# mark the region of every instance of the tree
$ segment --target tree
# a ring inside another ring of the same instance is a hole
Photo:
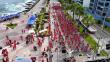
[[[76,15],[78,15],[78,19],[80,20],[81,16],[84,16],[84,7],[79,4],[78,3],[77,8]]]
[[[85,14],[85,15],[82,20],[82,21],[85,25],[89,27],[89,26],[94,24],[95,22],[95,20],[93,16],[89,14]]]
[[[73,19],[76,19],[74,18],[75,16],[76,15],[82,15],[83,13],[84,8],[79,4],[77,3],[73,3],[72,5],[72,9],[71,9],[73,13]],[[80,17],[79,16],[79,18],[80,18]]]
[[[76,13],[74,12],[76,12],[77,4],[78,3],[73,3],[72,5],[72,9],[71,10],[73,13],[73,20],[74,18]]]

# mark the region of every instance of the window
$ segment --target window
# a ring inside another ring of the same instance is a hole
[[[97,7],[97,9],[102,11],[103,9],[101,7]]]
[[[93,6],[92,2],[90,5],[91,6]]]
[[[91,2],[94,2],[94,0],[91,0]]]
[[[105,4],[102,2],[97,3],[102,6]]]
[[[105,6],[109,6],[109,3],[105,3]]]
[[[106,13],[103,13],[102,16],[106,16]]]
[[[92,10],[92,7],[89,7],[90,10]]]
[[[99,15],[101,15],[101,12],[99,11],[95,12]]]
[[[110,1],[110,0],[106,0],[106,1]]]

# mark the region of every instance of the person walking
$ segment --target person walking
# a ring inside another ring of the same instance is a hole
[[[20,38],[22,42],[23,40],[23,36],[21,34]]]
[[[16,48],[16,40],[14,40],[13,45],[13,50],[17,49]]]
[[[12,40],[9,40],[8,44],[11,48],[12,46]]]
[[[10,28],[6,27],[6,31]]]
[[[24,31],[22,28],[22,33],[23,35]]]
[[[36,57],[31,57],[32,62],[36,62]]]
[[[29,36],[27,35],[25,39],[26,39],[26,45],[30,44],[29,43]]]
[[[8,52],[7,49],[3,49],[2,51],[2,55],[3,57],[2,62],[9,62]]]
[[[6,39],[9,40],[9,36],[7,35],[6,34]]]

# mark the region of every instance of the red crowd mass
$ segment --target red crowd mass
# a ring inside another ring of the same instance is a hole
[[[53,3],[53,6],[48,8],[54,11],[53,12],[49,12],[49,16],[50,17],[51,14],[52,16],[53,17],[55,21],[53,23],[55,27],[54,31],[52,34],[51,29],[50,23],[48,28],[49,29],[49,33],[51,33],[51,37],[53,37],[49,40],[49,44],[48,48],[51,49],[52,49],[54,45],[53,46],[53,41],[59,42],[62,46],[68,45],[69,48],[72,49],[79,51],[79,50],[85,52],[89,51],[90,49],[88,44],[85,44],[84,40],[81,39],[83,39],[80,35],[77,28],[75,26],[72,22],[72,21],[69,20],[65,15],[60,4],[58,3]],[[8,45],[14,49],[12,50],[15,50],[17,46],[15,45],[17,45],[17,41],[15,39],[14,41],[10,40],[8,36],[6,36],[6,38],[8,42],[6,42],[6,45]],[[7,49],[3,49],[2,52],[3,58],[3,62],[9,62],[8,52]],[[35,41],[34,36],[34,34],[29,34],[31,35],[27,35],[25,39],[26,39],[26,44],[33,43],[34,39]],[[38,41],[37,43],[40,48],[42,45],[42,41],[37,37],[37,41]],[[23,40],[23,36],[20,36],[20,39]],[[25,33],[25,30],[22,30],[22,33]],[[49,23],[50,22],[50,18],[49,17],[48,19]],[[36,60],[35,58],[33,58],[35,59],[31,58],[32,60]],[[58,50],[58,47],[55,49]]]
[[[55,29],[53,34],[52,35],[53,39],[62,43],[62,45],[68,44],[68,45],[72,50],[73,48],[78,51],[80,50],[84,52],[86,52],[90,50],[89,46],[87,43],[86,45],[83,39],[80,35],[80,33],[79,33],[77,28],[75,26],[72,21],[67,18],[64,13],[60,4],[61,3],[53,3],[53,6],[49,8],[53,10],[53,12],[49,12],[49,14],[51,14],[55,21],[54,20]]]

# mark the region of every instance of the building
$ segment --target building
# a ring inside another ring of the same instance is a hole
[[[82,5],[84,6],[82,7],[89,7],[90,3],[90,0],[74,0],[74,2],[76,2]]]
[[[107,20],[107,18],[110,18],[110,0],[75,0],[73,1],[81,4],[85,7],[89,7],[89,9],[88,13],[92,14],[96,20],[102,22],[102,24],[103,24],[110,27],[110,21]]]
[[[94,18],[97,19],[97,20],[102,22],[102,24],[106,24],[105,25],[110,27],[110,22],[106,20],[109,16],[110,18],[110,0],[90,0],[90,4],[89,9],[90,9],[90,13],[94,15],[92,16],[96,17]]]

